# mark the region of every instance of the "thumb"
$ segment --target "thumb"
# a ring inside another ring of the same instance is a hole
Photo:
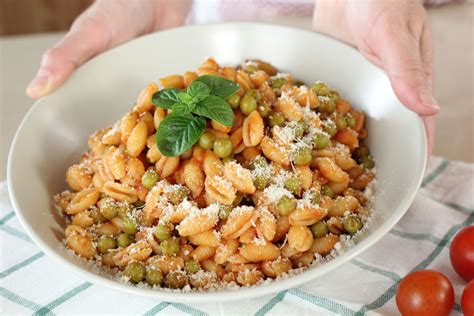
[[[96,5],[93,5],[76,20],[68,33],[55,47],[50,49],[43,54],[40,67],[35,77],[29,85],[26,91],[27,95],[33,98],[38,98],[50,93],[64,82],[78,66],[102,50],[106,49],[109,33],[105,30],[104,20],[97,18],[100,13]]]
[[[432,116],[439,112],[440,109],[437,102],[434,97],[429,79],[425,71],[420,52],[420,43],[407,32],[403,32],[406,34],[397,34],[393,36],[388,36],[384,34],[383,38],[379,38],[377,47],[374,50],[381,62],[390,79],[392,87],[397,96],[404,105],[413,111],[424,116]],[[397,29],[398,33],[401,30]]]
[[[30,97],[35,99],[48,94],[63,83],[75,69],[76,65],[73,61],[73,57],[70,56],[59,47],[50,49],[43,55],[40,67],[35,77],[28,86],[25,93]]]

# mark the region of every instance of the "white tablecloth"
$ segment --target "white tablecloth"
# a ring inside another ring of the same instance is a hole
[[[241,302],[205,304],[185,304],[169,303],[122,293],[87,282],[46,256],[30,239],[24,232],[9,201],[6,182],[0,183],[0,314],[66,314],[189,315],[325,315],[330,314],[353,315],[398,315],[394,297],[399,280],[411,271],[422,269],[435,269],[445,274],[452,281],[456,294],[456,303],[452,315],[460,315],[460,296],[465,283],[452,269],[449,259],[449,243],[455,233],[465,226],[474,224],[474,164],[470,164],[433,158],[430,163],[422,186],[411,208],[394,229],[371,249],[327,275],[312,281],[302,286],[271,295]]]

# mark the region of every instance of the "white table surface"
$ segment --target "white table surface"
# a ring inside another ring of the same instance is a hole
[[[469,161],[474,161],[474,95],[473,91],[474,83],[473,77],[474,67],[474,39],[473,34],[474,2],[469,1],[463,4],[449,5],[429,9],[429,15],[431,20],[436,41],[435,54],[435,61],[437,74],[436,85],[436,96],[442,108],[441,112],[437,118],[437,136],[434,154],[450,159]],[[42,53],[60,39],[63,33],[7,37],[0,38],[0,182],[6,178],[6,167],[8,151],[15,132],[23,117],[34,102],[27,97],[24,92],[26,87],[37,69]],[[275,22],[306,28],[310,27],[310,19],[282,19]]]

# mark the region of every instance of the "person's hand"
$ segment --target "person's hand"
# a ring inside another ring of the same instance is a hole
[[[26,90],[27,95],[34,99],[48,94],[61,85],[72,73],[78,67],[91,58],[100,53],[135,37],[160,29],[170,28],[183,24],[192,0],[176,0],[172,1],[162,0],[98,0],[80,16],[76,19],[68,33],[52,48],[43,55],[40,67],[35,77]]]
[[[434,141],[434,115],[438,113],[439,107],[433,95],[434,72],[433,59],[433,41],[430,27],[425,10],[419,0],[316,0],[313,16],[313,26],[314,30],[334,37],[356,46],[368,60],[384,69],[388,75],[394,91],[401,102],[407,107],[423,117],[428,137],[429,154],[431,154]]]

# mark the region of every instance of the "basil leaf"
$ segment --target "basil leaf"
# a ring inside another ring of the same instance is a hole
[[[188,104],[193,101],[193,98],[188,94],[184,92],[180,92],[179,94],[178,92],[178,96],[182,103],[187,104]]]
[[[168,89],[164,89],[157,92],[153,94],[152,99],[152,103],[156,106],[167,109],[171,109],[172,108],[174,104],[182,102],[181,101],[178,95],[178,94],[182,93],[182,90],[174,88],[170,88]]]
[[[177,103],[173,106],[172,111],[172,115],[178,116],[183,115],[185,115],[191,113],[192,108],[190,108],[187,104],[181,103]]]
[[[211,90],[210,94],[216,96],[225,100],[236,92],[240,87],[238,84],[230,80],[214,75],[203,75],[194,80],[194,82],[198,81],[203,83],[207,85]]]
[[[188,104],[188,108],[190,113],[193,112],[197,105],[197,103],[193,102],[192,102]]]
[[[216,96],[209,95],[206,99],[197,105],[193,112],[194,113],[214,120],[226,126],[233,126],[234,120],[234,114],[232,109],[228,103],[224,100]]]
[[[192,97],[193,101],[197,103],[204,100],[207,96],[209,96],[211,91],[209,87],[204,83],[198,81],[194,81],[188,86],[187,90],[187,94],[191,97]]]
[[[193,116],[188,114],[183,116],[171,115],[166,116],[159,126],[156,133],[156,143],[160,151],[164,156],[171,157],[178,156],[184,152],[194,144],[201,136],[204,132],[206,122],[205,118]]]

